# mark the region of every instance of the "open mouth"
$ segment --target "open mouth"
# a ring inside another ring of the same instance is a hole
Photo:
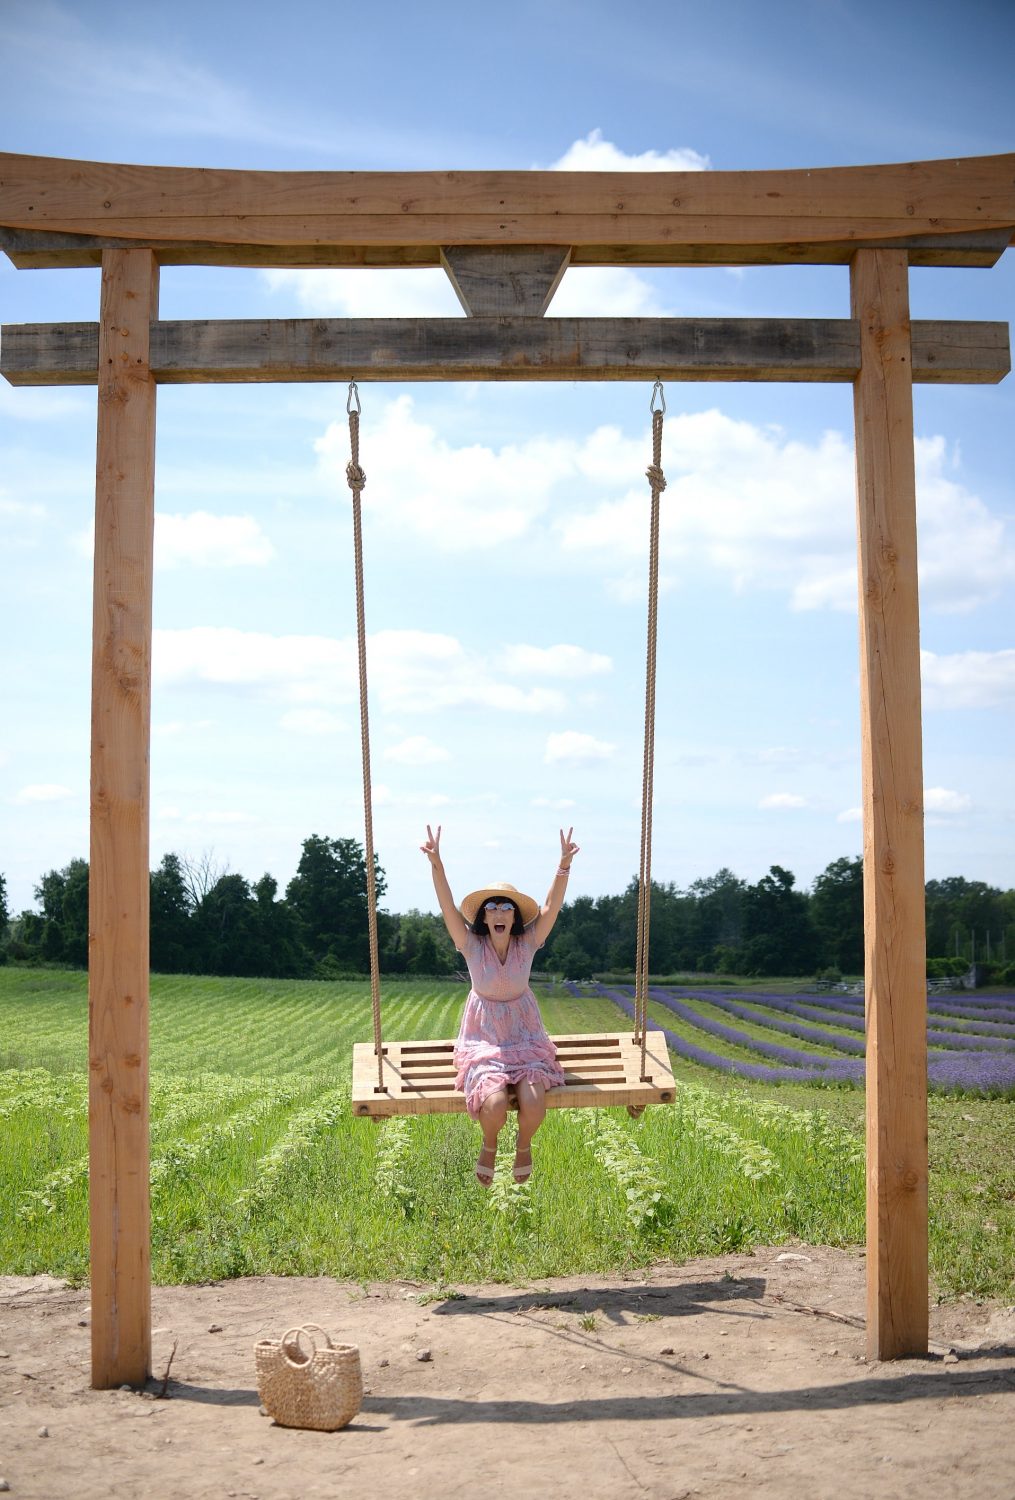
[[[493,929],[496,933],[500,934],[507,930],[505,922],[496,922]]]

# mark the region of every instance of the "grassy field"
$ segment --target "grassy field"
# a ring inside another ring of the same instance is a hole
[[[863,1095],[860,1087],[743,1081],[674,1057],[678,1104],[650,1109],[637,1123],[615,1110],[552,1111],[537,1141],[537,1173],[524,1188],[510,1180],[510,1123],[493,1191],[482,1193],[471,1176],[479,1133],[462,1115],[396,1120],[381,1126],[351,1117],[348,1105],[351,1042],[370,1036],[369,985],[157,976],[151,981],[153,1278],[164,1285],[271,1272],[376,1279],[403,1277],[430,1284],[613,1270],[793,1239],[830,1244],[859,1243],[864,1234]],[[0,968],[0,1273],[52,1272],[79,1283],[87,1279],[87,1004],[83,973]],[[931,1273],[940,1296],[1015,1296],[1015,1104],[1011,1099],[931,1096]],[[435,981],[393,981],[384,992],[386,1034],[394,1038],[454,1035],[465,986]],[[539,1000],[550,1032],[625,1030],[628,1023],[610,999],[543,988]],[[706,1019],[720,1014],[703,994],[700,1011]],[[747,1036],[761,1028],[737,1022]]]

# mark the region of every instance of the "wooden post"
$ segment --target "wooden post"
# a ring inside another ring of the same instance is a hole
[[[149,324],[157,315],[158,266],[149,248],[103,251],[98,368],[97,476],[94,562],[89,967],[89,1092],[92,1387],[142,1384],[150,1372],[151,1335],[150,1274],[148,1007],[150,671],[154,511],[155,385],[149,366]]]
[[[903,250],[860,250],[851,266],[852,315],[861,328],[861,369],[854,386],[858,526],[867,1054],[866,1079],[867,1149],[867,1346],[869,1358],[890,1359],[928,1352],[926,980],[920,671],[912,375],[907,253]]]

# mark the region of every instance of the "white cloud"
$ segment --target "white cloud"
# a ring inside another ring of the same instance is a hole
[[[727,576],[735,589],[774,588],[787,592],[793,609],[856,609],[857,588],[853,449],[840,432],[828,431],[813,443],[788,438],[782,430],[733,419],[716,409],[668,418],[662,462],[669,482],[662,504],[660,547],[663,560],[693,559]],[[1015,577],[1015,550],[1002,523],[979,499],[943,473],[949,458],[942,438],[917,442],[917,468],[922,600],[925,606],[945,610],[969,609],[995,595]],[[591,435],[574,456],[575,467],[593,483],[613,485],[622,492],[563,515],[556,524],[563,548],[596,556],[611,573],[630,577],[630,558],[644,556],[646,545],[646,490],[641,482],[647,438],[631,439],[606,426]]]
[[[189,514],[155,514],[155,566],[169,569],[184,565],[209,567],[262,566],[274,559],[275,550],[255,518],[248,515],[217,516],[204,511],[196,511]]]
[[[924,791],[924,807],[926,812],[952,814],[968,811],[972,805],[971,795],[942,787],[926,787]]]
[[[796,809],[806,806],[806,799],[798,794],[786,793],[773,793],[762,797],[758,804],[759,808],[769,810]]]
[[[153,725],[153,732],[155,736],[174,737],[180,735],[202,733],[214,726],[214,721],[210,719],[191,720],[193,721],[179,720],[167,721]]]
[[[547,739],[544,757],[545,763],[552,764],[565,762],[576,764],[587,763],[612,758],[616,748],[614,744],[597,739],[591,735],[575,731],[565,731],[550,734]]]
[[[1015,649],[1006,649],[994,652],[972,651],[941,655],[921,650],[921,669],[924,705],[931,709],[952,708],[957,709],[982,708],[1015,705]]]
[[[16,805],[26,805],[61,801],[73,795],[72,790],[64,785],[48,783],[27,785],[19,790],[12,799]]]
[[[836,820],[839,823],[850,823],[862,821],[863,812],[861,807],[852,807],[842,811],[837,815]]]
[[[568,267],[547,311],[549,317],[642,317],[663,316],[672,311],[663,301],[656,286],[631,269],[620,267]]]
[[[358,694],[357,652],[354,639],[317,636],[278,636],[226,627],[196,627],[153,632],[153,678],[162,687],[208,684],[253,692],[300,707],[356,702]],[[486,655],[466,650],[455,637],[420,631],[380,631],[368,639],[372,701],[384,711],[395,713],[431,713],[467,705],[530,714],[561,710],[565,701],[557,690],[507,683],[492,673]],[[284,727],[310,733],[313,721],[292,721]]]
[[[672,148],[662,152],[652,149],[633,154],[625,152],[611,142],[604,139],[601,128],[594,128],[585,138],[574,141],[561,158],[552,164],[552,170],[571,171],[702,171],[711,168],[710,158],[688,147]]]
[[[224,568],[265,565],[275,557],[275,548],[264,534],[258,521],[250,515],[215,515],[205,511],[196,511],[189,514],[155,513],[154,566],[162,571],[182,567]],[[94,549],[94,522],[74,539],[74,547],[83,555],[91,557]]]
[[[534,520],[546,509],[553,486],[574,474],[574,443],[537,437],[496,451],[478,443],[456,448],[415,417],[412,398],[406,394],[391,402],[362,427],[362,454],[367,476],[366,498],[371,519],[389,535],[421,535],[438,548],[451,552],[493,549],[527,534]],[[347,494],[345,472],[348,456],[348,432],[345,420],[331,424],[316,445],[322,470],[334,493]],[[483,516],[496,515],[496,525],[483,524]],[[481,511],[476,497],[483,496]]]
[[[346,721],[338,715],[324,709],[306,708],[287,711],[279,720],[280,726],[285,731],[303,735],[314,736],[328,735],[342,732],[347,728]]]
[[[425,736],[419,735],[409,737],[399,743],[384,750],[384,757],[404,765],[415,766],[431,764],[451,760],[450,753],[444,748],[436,744]]]
[[[356,318],[373,317],[464,317],[465,313],[445,271],[441,268],[391,269],[276,269],[261,272],[262,278],[271,294],[291,296],[301,311],[320,317],[329,316]]]
[[[0,496],[0,519],[12,521],[35,521],[44,519],[46,514],[45,507],[39,504],[19,501]]]
[[[540,648],[528,645],[510,645],[497,657],[505,672],[526,677],[538,676],[572,678],[582,678],[612,671],[612,661],[608,656],[592,652],[571,644],[560,644],[547,648]]]

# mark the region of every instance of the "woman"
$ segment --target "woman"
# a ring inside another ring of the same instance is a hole
[[[466,959],[472,984],[455,1047],[456,1086],[464,1091],[468,1113],[481,1127],[484,1141],[475,1170],[478,1181],[487,1188],[493,1181],[498,1136],[507,1119],[509,1091],[515,1094],[518,1107],[518,1132],[513,1174],[515,1182],[525,1182],[532,1173],[531,1141],[545,1116],[545,1089],[564,1085],[565,1078],[528,981],[534,955],[550,934],[563,902],[570,865],[579,848],[572,841],[573,828],[560,833],[561,857],[544,906],[509,885],[497,883],[472,892],[457,909],[444,870],[440,852],[440,825],[435,836],[427,825],[427,842],[420,847],[431,863],[436,894],[450,938]]]

